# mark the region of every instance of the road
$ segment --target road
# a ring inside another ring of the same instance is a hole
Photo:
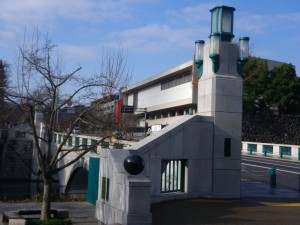
[[[278,185],[295,190],[299,190],[300,182],[300,161],[295,161],[284,159],[285,160],[279,159],[275,159],[259,156],[242,155],[242,178],[252,180],[262,181],[265,182],[269,182],[270,176],[270,168],[275,165],[276,171],[277,185]]]

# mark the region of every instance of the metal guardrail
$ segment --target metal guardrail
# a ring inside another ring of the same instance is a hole
[[[247,179],[254,180],[267,183],[270,185],[270,188],[276,188],[277,185],[299,191],[300,193],[300,173],[295,172],[286,170],[278,169],[274,166],[270,167],[260,166],[246,163],[242,163],[241,165],[241,169],[242,177]]]

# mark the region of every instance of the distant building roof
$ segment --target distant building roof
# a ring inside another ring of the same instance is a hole
[[[135,90],[136,89],[140,89],[146,87],[163,80],[168,79],[168,78],[181,73],[188,70],[189,69],[191,69],[193,65],[193,60],[191,60],[182,64],[167,70],[163,72],[150,77],[151,78],[146,79],[135,84],[126,88],[123,88],[121,91],[122,93],[131,92]]]

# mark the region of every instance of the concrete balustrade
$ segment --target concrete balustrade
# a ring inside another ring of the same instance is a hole
[[[80,146],[83,150],[85,146],[96,145],[96,143],[102,139],[102,137],[96,136],[85,135],[77,134],[71,134],[71,135],[64,145],[64,148],[73,148],[79,146]],[[119,149],[127,148],[133,144],[135,142],[123,140],[109,140],[109,137],[108,139],[100,143],[95,147],[94,151],[98,151],[102,148]],[[53,136],[52,141],[53,143],[58,145],[62,143],[65,133],[55,133]]]
[[[293,145],[281,144],[269,143],[249,142],[242,142],[242,153],[259,155],[270,156],[277,158],[287,158],[295,160],[300,160],[300,145]]]

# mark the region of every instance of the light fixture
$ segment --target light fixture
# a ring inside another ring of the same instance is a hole
[[[233,31],[233,27],[234,15],[235,8],[226,6],[217,6],[210,10],[211,14],[211,30],[209,38],[210,38],[210,43],[209,56],[211,60],[212,64],[212,69],[213,73],[217,73],[219,70],[221,60],[226,62],[226,58],[222,59],[222,55],[225,55],[226,53],[221,52],[221,46],[226,46],[224,42],[231,42],[234,37]],[[237,59],[237,72],[241,75],[243,69],[249,57],[249,37],[243,37],[239,39],[239,55]],[[196,40],[195,43],[195,52],[194,61],[195,65],[198,69],[200,78],[202,76],[203,70],[204,50],[204,46],[205,42],[202,40]]]
[[[200,78],[201,77],[203,72],[203,61],[204,51],[204,47],[205,41],[201,40],[196,40],[195,43],[195,52],[194,61],[199,73]]]
[[[225,41],[230,42],[234,36],[233,33],[233,14],[236,8],[224,6],[218,6],[210,10],[211,14],[211,36],[219,33],[221,41]]]
[[[240,38],[239,39],[239,56],[240,60],[248,60],[249,56],[249,42],[250,38],[248,37],[242,37]]]
[[[244,67],[248,60],[249,56],[249,37],[242,37],[240,38],[239,39],[239,56],[237,69],[239,74],[242,75],[242,71]]]
[[[215,34],[210,36],[210,50],[209,57],[211,58],[212,62],[212,69],[214,73],[218,72],[219,68],[219,57],[220,39],[220,35],[219,33],[215,33]]]

